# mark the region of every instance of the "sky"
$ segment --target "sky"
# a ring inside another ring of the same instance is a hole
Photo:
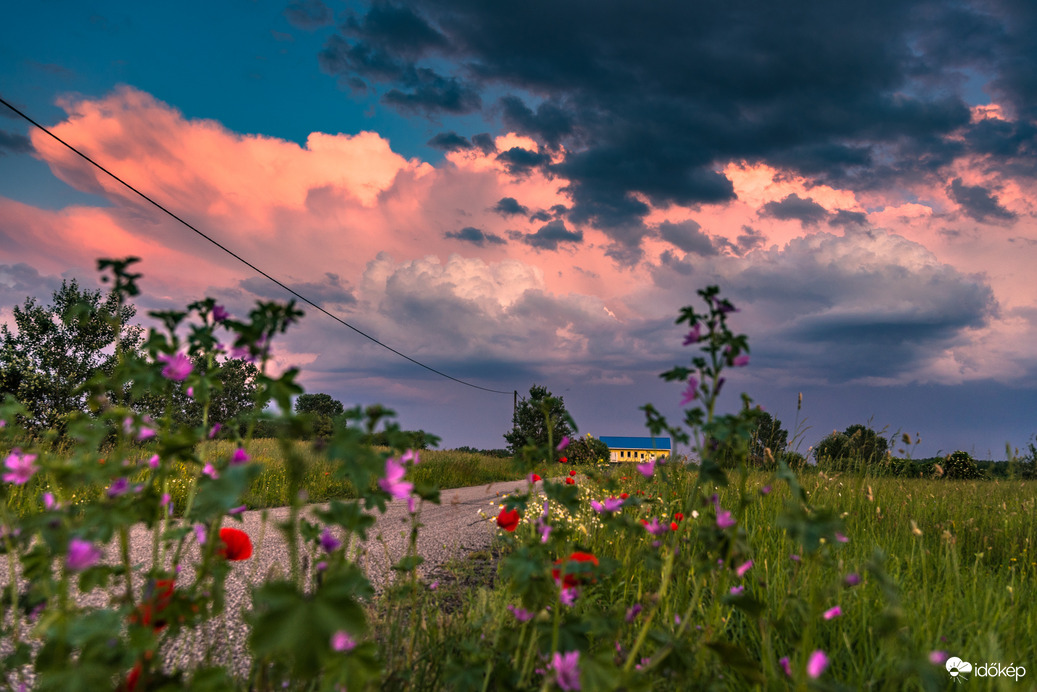
[[[658,374],[692,357],[675,317],[713,284],[739,308],[730,326],[749,337],[750,365],[730,374],[721,407],[733,411],[743,390],[792,431],[801,454],[833,430],[859,423],[919,441],[907,451],[918,458],[962,449],[979,458],[1004,459],[1006,445],[1024,450],[1037,432],[1037,194],[1037,6],[1025,0],[649,3],[444,0],[363,3],[311,0],[160,4],[43,0],[10,9],[0,29],[0,96],[203,232],[348,323],[417,361],[496,394],[445,379],[378,346],[314,310],[275,346],[275,368],[299,367],[306,391],[327,393],[348,405],[381,403],[395,410],[401,427],[437,433],[442,446],[504,447],[514,397],[538,383],[564,399],[582,434],[647,435],[641,406],[649,402],[677,421],[682,388]],[[65,278],[97,286],[97,257],[143,257],[139,315],[211,296],[240,316],[255,302],[289,295],[111,180],[0,105],[0,322],[30,295],[46,300]]]

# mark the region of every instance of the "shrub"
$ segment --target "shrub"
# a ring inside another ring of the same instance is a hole
[[[943,463],[944,477],[950,479],[977,479],[983,476],[974,459],[966,452],[959,450],[946,456]]]
[[[607,462],[610,458],[610,448],[599,439],[589,435],[572,439],[562,452],[568,459],[569,463],[580,464],[593,464],[602,461]]]
[[[887,440],[870,428],[861,424],[853,424],[841,433],[836,431],[821,440],[814,448],[814,455],[819,467],[827,471],[869,470],[874,471],[878,470],[877,465],[886,458],[889,444]]]

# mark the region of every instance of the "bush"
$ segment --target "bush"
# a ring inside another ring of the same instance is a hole
[[[601,461],[608,462],[610,458],[610,448],[599,439],[588,434],[584,437],[572,439],[567,447],[565,447],[562,453],[567,456],[569,462],[576,464],[593,464]]]
[[[886,459],[889,443],[875,431],[865,425],[853,424],[841,433],[836,431],[826,437],[815,446],[814,455],[818,465],[822,470],[833,471],[866,470],[878,471],[878,465]]]
[[[942,465],[944,470],[944,477],[950,479],[959,479],[964,480],[981,478],[983,475],[979,469],[974,459],[966,452],[959,450],[948,455],[944,460]]]

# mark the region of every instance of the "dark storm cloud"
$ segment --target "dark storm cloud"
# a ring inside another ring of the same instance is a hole
[[[31,141],[27,136],[0,130],[0,157],[9,153],[27,153],[32,151]]]
[[[446,238],[451,238],[460,240],[482,247],[488,243],[493,244],[504,244],[507,242],[498,235],[491,233],[487,233],[475,227],[464,227],[458,231],[448,232],[444,234]]]
[[[285,283],[293,290],[319,305],[333,304],[342,305],[354,305],[357,301],[352,290],[342,284],[340,277],[336,274],[326,271],[323,282],[309,282]],[[277,300],[283,300],[289,297],[285,290],[263,277],[253,277],[239,281],[240,287],[262,298]]]
[[[610,235],[618,253],[635,254],[642,238],[655,232],[642,222],[651,205],[719,203],[733,198],[733,185],[717,170],[730,161],[765,162],[831,183],[872,189],[905,181],[926,181],[969,151],[1034,151],[1034,128],[1018,124],[1037,121],[1037,41],[1037,6],[1023,2],[972,0],[913,3],[891,0],[862,3],[845,0],[791,5],[760,0],[738,3],[652,3],[634,12],[620,3],[585,5],[572,2],[486,3],[475,0],[429,0],[417,10],[381,1],[351,20],[327,42],[321,57],[323,68],[349,86],[401,94],[385,100],[392,106],[429,113],[479,108],[477,98],[487,94],[486,114],[561,156],[555,162],[521,149],[501,156],[517,174],[535,167],[568,179],[571,224],[594,223]],[[971,78],[985,81],[1015,109],[1010,125],[972,123],[965,97]],[[816,223],[820,216],[799,216],[804,223]]]
[[[802,226],[815,225],[828,217],[828,211],[810,198],[803,198],[793,192],[779,202],[769,202],[762,207],[759,213],[763,216],[768,216],[780,220],[799,220]]]
[[[459,135],[453,131],[437,134],[427,142],[429,146],[446,151],[465,150],[472,149],[474,145],[465,137]]]
[[[320,0],[292,0],[284,11],[284,16],[295,27],[306,30],[313,30],[331,24],[333,20],[333,12]]]
[[[1010,220],[1015,218],[1015,214],[1001,206],[993,195],[985,188],[981,186],[972,186],[964,184],[960,178],[955,178],[947,188],[948,195],[965,211],[968,216],[978,221],[983,221],[990,219]]]
[[[496,158],[504,164],[512,174],[519,174],[526,173],[539,166],[548,162],[551,158],[547,155],[519,147],[512,147],[506,151],[499,153]]]
[[[551,220],[552,216],[551,213],[545,210],[539,210],[532,214],[531,214],[529,218],[531,222],[545,222]]]
[[[487,133],[481,133],[471,137],[471,142],[485,154],[488,155],[497,151],[496,144],[493,137]]]
[[[555,220],[539,228],[537,232],[532,234],[519,234],[521,241],[537,249],[552,250],[557,250],[559,243],[581,243],[583,239],[583,231],[569,231],[562,220]]]
[[[519,204],[517,200],[511,197],[503,197],[497,203],[492,210],[503,216],[514,215],[527,215],[529,212],[528,208],[523,205]]]
[[[44,304],[50,304],[52,295],[61,285],[61,278],[41,275],[34,267],[24,263],[18,263],[12,265],[0,264],[0,305],[9,306],[22,305],[28,297],[34,297]],[[79,281],[81,287],[93,289],[92,282],[86,281]]]
[[[867,215],[862,212],[856,212],[840,209],[829,219],[829,225],[848,227],[859,226],[863,226],[867,224]]]
[[[686,253],[693,253],[705,256],[718,254],[709,236],[702,232],[700,224],[691,219],[680,223],[662,222],[658,227],[659,235],[666,241]]]
[[[832,383],[870,377],[889,378],[908,376],[961,338],[965,329],[982,327],[998,310],[991,287],[980,277],[963,274],[949,265],[937,263],[925,248],[902,237],[877,231],[869,231],[841,236],[820,233],[790,241],[787,247],[755,253],[743,272],[727,281],[738,305],[742,301],[782,328],[777,329],[766,349],[768,363],[777,368],[801,369],[802,373],[822,374]]]

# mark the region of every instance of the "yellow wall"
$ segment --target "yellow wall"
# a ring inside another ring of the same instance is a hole
[[[643,462],[654,456],[656,459],[665,458],[670,454],[669,450],[654,450],[616,448],[611,450],[611,461],[628,462]]]

